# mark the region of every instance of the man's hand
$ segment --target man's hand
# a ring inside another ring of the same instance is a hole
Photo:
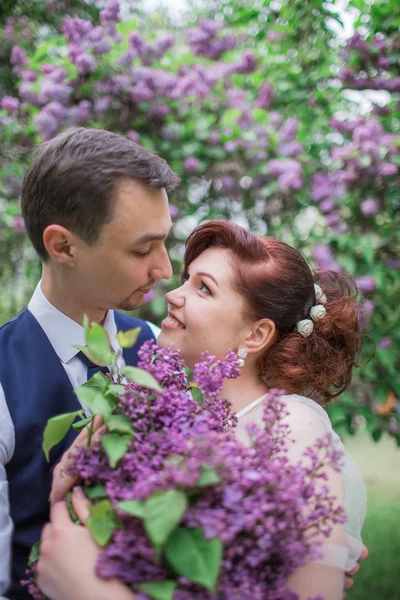
[[[87,425],[79,434],[71,446],[63,455],[60,461],[56,466],[53,472],[52,488],[50,494],[50,503],[52,505],[59,501],[64,499],[68,491],[70,491],[77,482],[78,478],[70,475],[69,472],[70,460],[69,455],[79,447],[86,446],[89,435],[89,428]],[[101,415],[97,415],[93,422],[93,432],[95,432],[92,438],[91,442],[96,442],[105,430],[102,426],[103,422]]]
[[[343,598],[346,598],[347,594],[347,590],[351,589],[354,584],[354,576],[359,572],[360,568],[360,564],[361,563],[357,562],[353,569],[345,574],[345,581]],[[363,547],[362,552],[359,558],[359,561],[367,560],[369,553],[367,548],[364,544]]]

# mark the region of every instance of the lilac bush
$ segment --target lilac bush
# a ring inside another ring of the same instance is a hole
[[[327,24],[333,19],[339,19],[332,2],[261,4],[251,8],[244,2],[221,3],[216,0],[199,15],[192,12],[180,27],[173,28],[158,15],[144,16],[136,7],[122,20],[117,1],[109,2],[96,20],[70,13],[63,20],[60,34],[38,32],[28,19],[8,21],[3,33],[10,48],[10,69],[18,90],[1,98],[0,130],[5,140],[0,157],[0,179],[23,175],[33,143],[51,138],[64,128],[76,125],[103,127],[120,133],[162,155],[183,176],[183,186],[173,195],[177,225],[169,243],[176,273],[180,270],[183,242],[189,231],[187,224],[214,218],[239,219],[257,232],[279,236],[298,247],[320,268],[346,269],[359,281],[373,277],[374,286],[360,287],[360,299],[374,302],[374,310],[362,324],[376,346],[375,358],[355,377],[354,388],[376,438],[399,416],[396,411],[384,416],[375,410],[375,399],[383,403],[392,391],[400,397],[398,346],[400,342],[397,321],[400,261],[399,257],[398,196],[400,157],[398,67],[399,35],[395,25],[397,5],[389,9],[365,3],[355,35],[341,45]],[[387,94],[384,106],[374,103],[362,113],[346,94],[351,90],[380,90]],[[164,312],[161,287],[142,310],[142,315],[157,322]],[[358,410],[348,394],[336,423],[352,423],[347,417]],[[0,195],[17,206],[17,195],[2,189]],[[4,227],[11,239],[20,241],[8,220]],[[390,348],[380,345],[388,336],[393,342]],[[382,18],[378,10],[389,11]]]

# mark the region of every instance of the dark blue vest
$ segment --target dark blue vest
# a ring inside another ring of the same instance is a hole
[[[24,309],[19,315],[0,329],[0,380],[15,429],[15,450],[12,459],[6,466],[9,487],[10,509],[15,528],[12,552],[12,583],[6,596],[13,600],[29,598],[26,589],[20,586],[19,581],[24,578],[31,546],[40,539],[42,527],[49,519],[49,496],[52,479],[52,471],[64,452],[68,449],[76,435],[73,430],[50,452],[50,465],[46,460],[41,447],[44,429],[48,419],[58,414],[77,410],[81,408],[67,375],[57,355],[43,330],[28,309]],[[115,311],[115,321],[119,331],[141,326],[142,330],[134,348],[123,350],[126,364],[133,365],[137,364],[137,351],[145,340],[155,338],[146,322]]]

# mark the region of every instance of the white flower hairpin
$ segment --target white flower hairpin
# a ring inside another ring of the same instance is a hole
[[[296,331],[304,337],[310,336],[314,329],[313,320],[314,322],[318,321],[326,316],[326,310],[323,304],[326,304],[327,300],[326,296],[323,292],[321,288],[318,284],[314,284],[314,288],[316,301],[316,305],[312,306],[309,312],[310,319],[304,319],[299,321],[296,325]]]

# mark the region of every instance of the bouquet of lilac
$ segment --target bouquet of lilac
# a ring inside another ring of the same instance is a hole
[[[288,578],[298,567],[320,555],[315,533],[329,533],[333,524],[345,521],[343,512],[321,483],[326,465],[337,467],[339,456],[332,450],[328,440],[321,440],[316,448],[307,451],[301,464],[291,465],[286,456],[288,432],[283,420],[286,413],[281,390],[271,390],[267,399],[262,428],[255,425],[248,426],[249,444],[245,445],[235,437],[236,420],[229,403],[219,398],[225,379],[239,376],[238,357],[231,351],[222,361],[205,353],[195,368],[190,382],[178,351],[158,348],[154,343],[146,342],[139,351],[139,367],[126,367],[121,371],[130,383],[114,383],[100,373],[76,391],[81,400],[90,406],[93,414],[102,413],[108,428],[100,441],[74,452],[72,470],[92,502],[88,527],[101,549],[96,568],[99,578],[116,578],[131,588],[138,600],[241,599],[264,600],[295,600],[298,596],[284,587]],[[34,598],[42,598],[32,580],[29,587]],[[111,357],[102,356],[103,363]]]

